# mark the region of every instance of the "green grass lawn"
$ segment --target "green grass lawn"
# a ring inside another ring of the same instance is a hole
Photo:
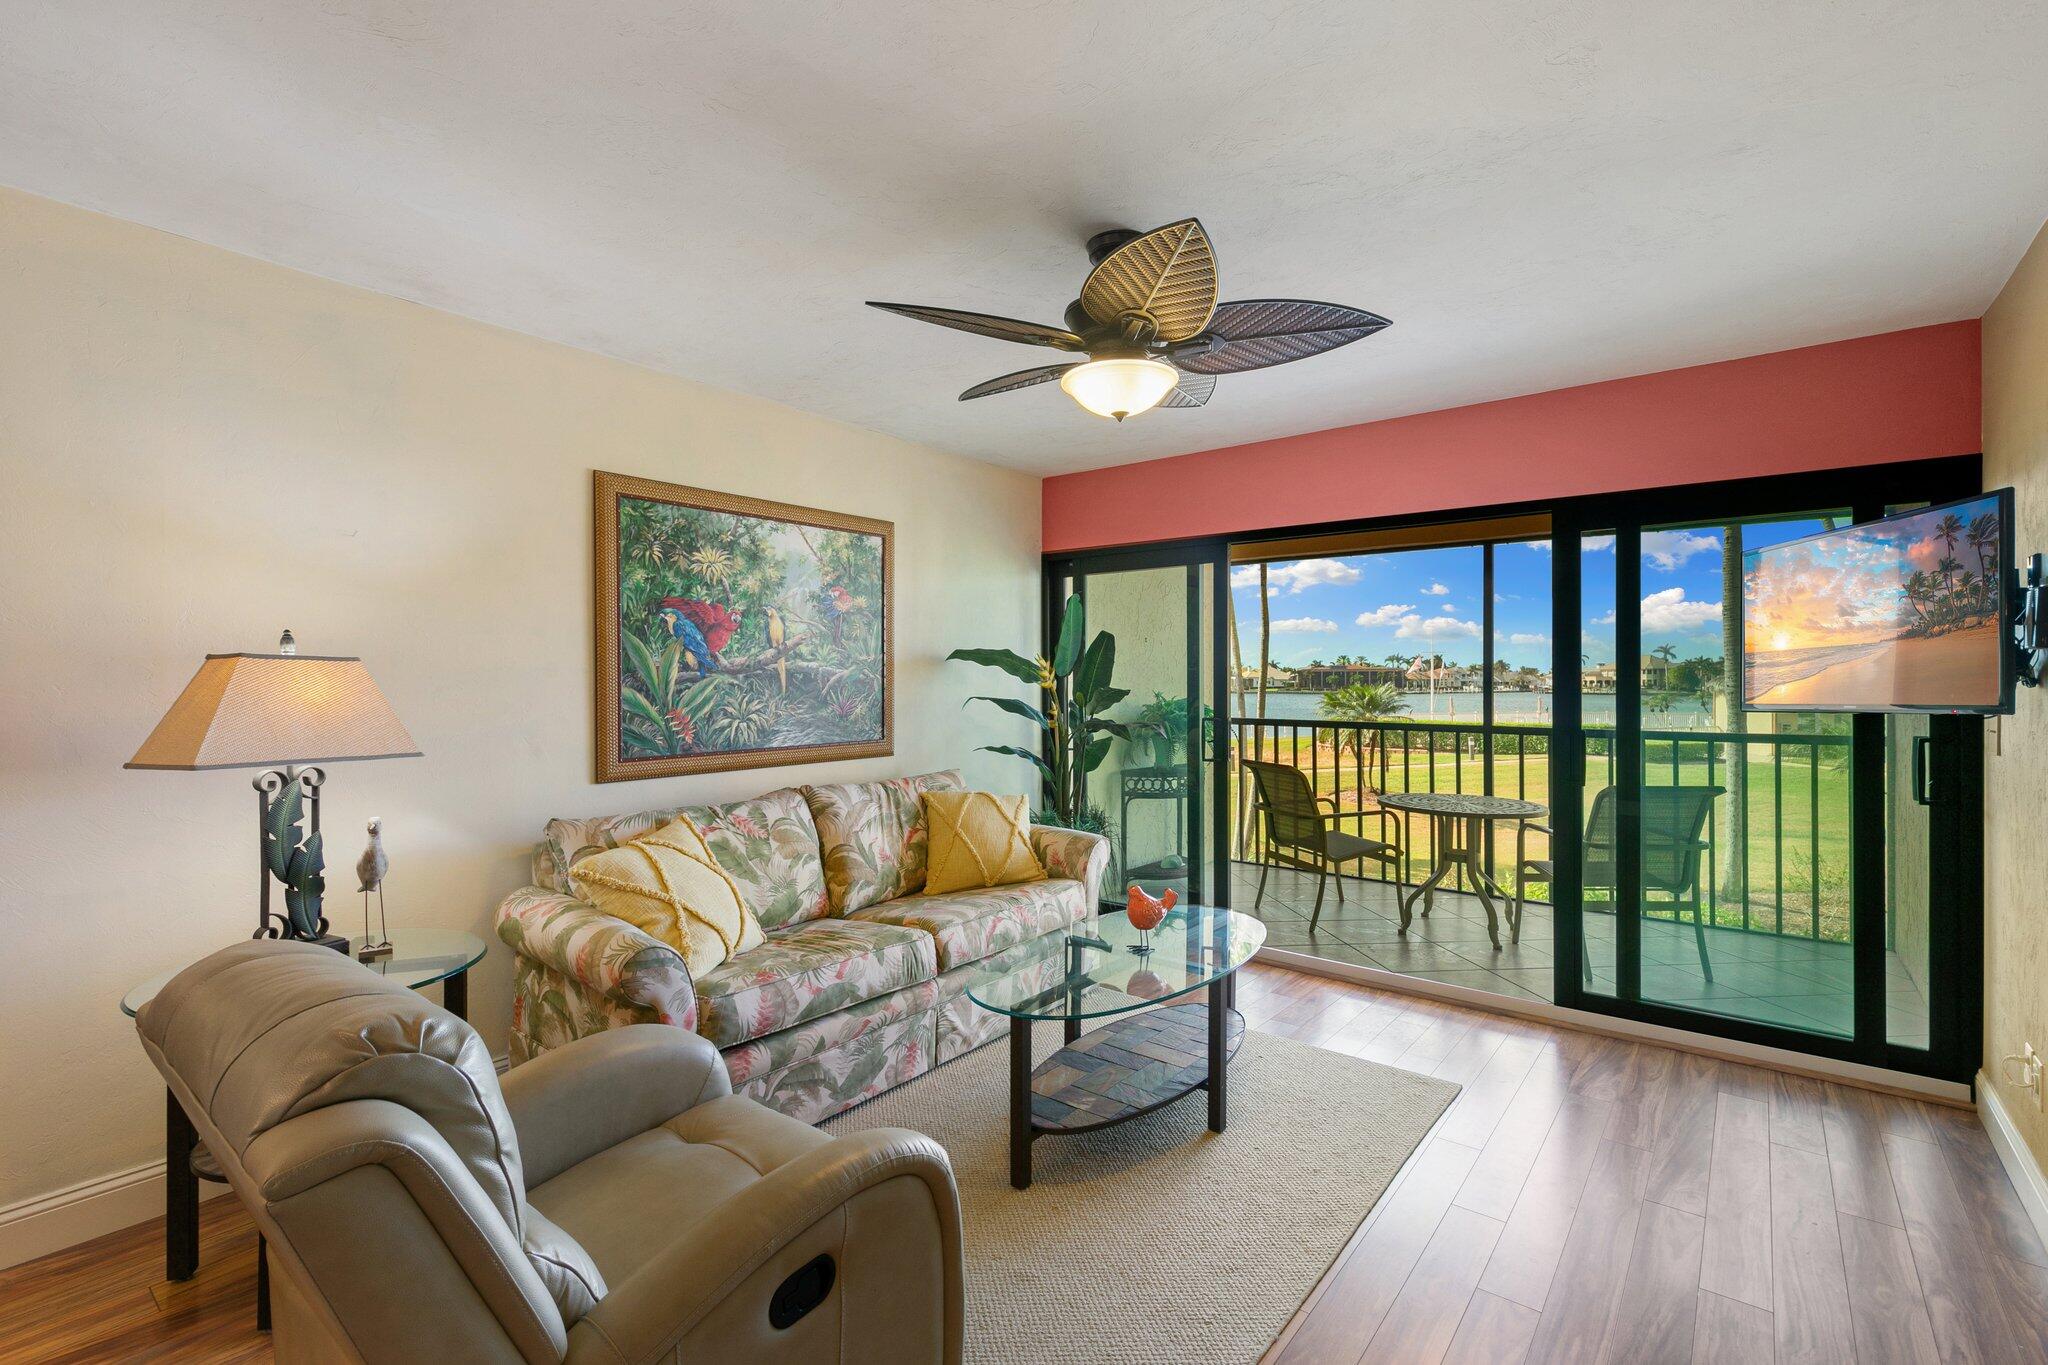
[[[1770,744],[1749,745],[1749,926],[1775,929],[1782,905],[1784,933],[1811,935],[1817,909],[1820,938],[1847,942],[1849,929],[1850,799],[1848,768],[1829,751],[1816,769],[1809,750],[1789,747],[1780,774],[1774,774]],[[1394,750],[1385,767],[1385,791],[1485,792],[1488,757],[1493,765],[1493,794],[1549,804],[1549,757],[1542,754],[1406,754]],[[1269,746],[1268,757],[1297,766],[1312,776],[1318,794],[1333,796],[1341,812],[1375,808],[1372,787],[1379,782],[1377,764],[1361,784],[1354,756],[1322,743],[1312,756],[1307,742]],[[1707,857],[1715,870],[1705,886],[1711,923],[1743,928],[1743,903],[1723,885],[1734,851],[1729,849],[1731,797],[1717,800]],[[1675,773],[1668,758],[1653,757],[1646,772],[1652,785],[1704,785],[1709,777],[1705,760],[1680,762]],[[1410,878],[1426,875],[1431,862],[1430,821],[1413,816],[1408,823]],[[1499,821],[1493,827],[1495,875],[1512,891],[1516,825]],[[1606,781],[1606,756],[1589,755],[1583,812]],[[1718,745],[1714,779],[1725,787],[1732,745]],[[1548,839],[1532,831],[1528,845],[1529,857],[1548,858]],[[1339,826],[1376,837],[1381,822],[1368,819]],[[1549,887],[1532,883],[1531,898],[1548,899]],[[1815,853],[1818,857],[1818,905],[1815,894]]]

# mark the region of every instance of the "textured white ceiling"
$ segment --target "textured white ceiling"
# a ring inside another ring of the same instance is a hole
[[[477,0],[0,0],[0,182],[409,299],[961,452],[1045,473],[1115,463],[1981,314],[2048,211],[2048,7],[2037,0],[1491,3],[1391,0],[1137,2],[858,0],[854,3]],[[1154,413],[1120,427],[1085,415],[1053,386],[961,404],[967,384],[1057,357],[865,310],[864,298],[943,304],[1055,322],[1085,273],[1084,237],[1108,225],[1148,228],[1193,213],[1215,240],[1227,299],[1290,294],[1359,305],[1393,318],[1387,333],[1294,366],[1222,379],[1208,408]]]

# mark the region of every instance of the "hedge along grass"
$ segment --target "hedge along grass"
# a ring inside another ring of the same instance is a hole
[[[1817,836],[1819,860],[1819,939],[1849,942],[1850,886],[1850,778],[1845,749],[1823,748],[1816,766],[1812,749],[1788,745],[1782,767],[1783,811],[1777,809],[1770,744],[1752,743],[1748,768],[1750,928],[1774,930],[1782,902],[1785,933],[1812,937],[1814,898],[1812,853]],[[1282,740],[1265,746],[1268,759],[1294,763],[1312,778],[1316,793],[1333,797],[1340,813],[1376,809],[1372,789],[1383,771],[1377,761],[1369,766],[1361,805],[1357,762],[1347,742],[1340,755],[1325,731],[1318,731],[1313,764],[1307,727],[1298,746]],[[1405,776],[1398,747],[1385,765],[1386,790],[1484,793],[1487,754],[1410,751]],[[1494,794],[1549,804],[1549,755],[1532,751],[1518,763],[1510,733],[1495,735]],[[1430,820],[1407,816],[1408,881],[1420,881],[1434,864]],[[1495,877],[1512,893],[1514,887],[1515,821],[1491,824]],[[1708,782],[1707,742],[1681,744],[1676,785],[1704,785]],[[1716,884],[1717,898],[1705,906],[1710,925],[1744,928],[1741,901]],[[1717,801],[1709,853],[1719,873],[1729,832],[1729,798]],[[1583,812],[1605,783],[1604,740],[1601,751],[1588,757]],[[1646,767],[1653,785],[1673,785],[1667,746],[1653,740],[1653,757]],[[1379,838],[1381,821],[1341,821],[1340,828]],[[1715,780],[1727,786],[1727,754],[1735,746],[1722,742],[1713,771]],[[1528,857],[1549,858],[1548,838],[1532,832],[1527,845]],[[1674,918],[1653,899],[1644,911],[1650,918]],[[1549,886],[1532,881],[1531,899],[1548,900]],[[1782,884],[1778,881],[1778,831],[1783,824]],[[1241,818],[1249,800],[1239,799],[1234,814]]]

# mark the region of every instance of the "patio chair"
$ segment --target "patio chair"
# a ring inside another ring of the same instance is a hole
[[[1293,766],[1249,759],[1243,762],[1252,773],[1258,794],[1254,815],[1263,817],[1266,844],[1254,909],[1262,903],[1268,869],[1276,863],[1318,874],[1317,894],[1310,927],[1313,932],[1320,916],[1326,884],[1335,875],[1339,905],[1343,903],[1342,865],[1369,859],[1399,868],[1400,823],[1386,810],[1338,813],[1333,798],[1315,796],[1304,773]],[[1391,839],[1376,840],[1331,829],[1329,823],[1349,815],[1360,819],[1377,818]]]
[[[1656,892],[1673,898],[1665,903],[1675,910],[1690,910],[1701,969],[1709,983],[1714,979],[1704,933],[1701,889],[1702,855],[1709,847],[1702,835],[1714,802],[1727,788],[1716,786],[1651,786],[1640,788],[1641,881],[1644,894]],[[1595,794],[1585,834],[1583,888],[1615,888],[1615,788],[1608,786]],[[1526,820],[1517,829],[1516,938],[1529,882],[1554,880],[1554,861],[1525,856],[1528,832],[1552,833],[1550,826]],[[1582,951],[1582,972],[1590,980],[1590,961]]]

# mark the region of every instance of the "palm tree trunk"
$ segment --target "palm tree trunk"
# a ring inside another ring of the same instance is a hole
[[[1242,676],[1242,652],[1234,596],[1228,589],[1226,580],[1226,597],[1228,604],[1230,667],[1229,690],[1229,715],[1233,718],[1244,714],[1244,684]],[[1244,770],[1236,769],[1237,776],[1235,842],[1237,860],[1244,861],[1247,843],[1249,816],[1249,785],[1242,780]],[[1234,743],[1238,734],[1233,724],[1225,732]]]
[[[1746,734],[1746,714],[1742,708],[1741,605],[1743,601],[1741,527],[1733,524],[1723,527],[1722,606],[1723,675],[1716,722],[1724,732]],[[1719,865],[1717,904],[1743,905],[1747,900],[1746,868],[1749,832],[1748,784],[1747,779],[1748,745],[1737,741],[1729,747],[1725,781],[1728,791],[1728,817],[1717,858]]]
[[[1268,594],[1268,565],[1261,561],[1259,568],[1259,588],[1261,628],[1258,688],[1258,715],[1262,721],[1267,713],[1268,674],[1270,667],[1270,636],[1271,632],[1270,601]]]

